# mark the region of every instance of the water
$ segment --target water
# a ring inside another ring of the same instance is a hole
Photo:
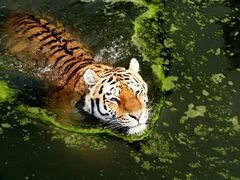
[[[0,13],[2,21],[10,9],[18,8],[25,9],[36,14],[43,14],[55,17],[85,43],[86,43],[98,60],[107,59],[113,64],[125,66],[132,57],[138,58],[142,65],[142,75],[147,81],[150,87],[150,98],[153,104],[153,109],[157,107],[156,103],[161,103],[162,93],[158,93],[161,84],[156,77],[161,78],[161,63],[165,62],[163,68],[168,78],[162,79],[163,89],[169,90],[166,94],[165,104],[157,121],[148,137],[141,141],[129,142],[107,134],[96,134],[90,135],[78,134],[59,129],[49,123],[44,123],[40,120],[44,117],[54,117],[51,110],[42,112],[43,108],[47,107],[46,102],[51,100],[45,95],[49,88],[46,84],[36,77],[36,73],[31,68],[24,65],[24,59],[19,59],[11,55],[4,50],[4,33],[1,33],[1,41],[0,72],[1,78],[17,91],[17,95],[9,95],[8,101],[0,102],[1,125],[0,132],[1,136],[0,175],[0,179],[124,179],[239,179],[240,161],[239,145],[240,131],[239,91],[240,87],[239,47],[238,43],[240,38],[238,24],[240,3],[233,1],[196,1],[186,0],[165,2],[155,1],[147,3],[134,3],[127,2],[105,3],[101,1],[91,2],[69,1],[6,1],[0,0]],[[82,115],[72,113],[77,118]],[[144,21],[145,29],[140,26]],[[25,109],[32,106],[36,109]]]

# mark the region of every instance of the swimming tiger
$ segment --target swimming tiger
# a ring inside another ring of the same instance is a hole
[[[7,47],[11,53],[18,54],[25,52],[37,59],[37,66],[43,68],[51,69],[46,74],[47,79],[64,93],[73,94],[79,99],[83,99],[83,110],[101,120],[116,127],[124,128],[126,134],[142,134],[147,127],[147,122],[149,115],[147,106],[148,98],[147,93],[148,89],[147,85],[140,75],[138,70],[140,70],[138,61],[134,58],[130,60],[129,68],[118,67],[114,67],[95,61],[91,54],[80,42],[76,40],[60,25],[53,23],[49,23],[46,19],[26,13],[20,12],[12,15],[6,20],[7,43]]]

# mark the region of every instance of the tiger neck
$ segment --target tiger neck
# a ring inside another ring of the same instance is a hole
[[[94,61],[95,62],[86,65],[82,67],[77,71],[72,70],[72,72],[66,76],[60,77],[60,81],[62,82],[58,83],[63,87],[61,89],[67,92],[71,93],[79,99],[81,99],[85,97],[85,96],[88,92],[88,88],[83,78],[83,75],[86,70],[89,69],[93,70],[99,76],[101,76],[101,74],[107,71],[112,69],[112,67],[107,65],[101,64]]]

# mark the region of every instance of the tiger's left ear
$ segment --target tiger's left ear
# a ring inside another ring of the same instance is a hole
[[[132,71],[139,72],[140,71],[140,67],[138,62],[137,59],[133,58],[130,60],[129,68],[128,69]]]
[[[90,87],[94,86],[97,82],[99,80],[99,76],[91,69],[87,69],[84,73],[83,77],[86,84]]]

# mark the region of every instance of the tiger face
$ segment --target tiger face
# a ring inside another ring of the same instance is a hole
[[[127,134],[140,134],[146,129],[147,125],[148,115],[149,117],[147,105],[148,100],[147,93],[147,84],[143,80],[139,74],[139,64],[136,59],[132,59],[128,69],[120,67],[110,70],[98,75],[91,69],[86,70],[84,74],[84,80],[88,87],[88,92],[85,98],[84,110],[96,117],[107,123],[114,129],[122,128],[125,129]]]

